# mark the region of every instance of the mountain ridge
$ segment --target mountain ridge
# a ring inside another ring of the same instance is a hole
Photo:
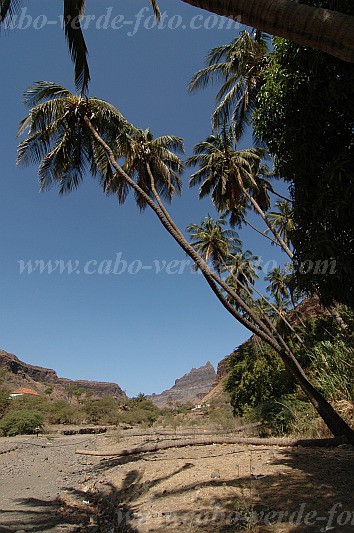
[[[15,355],[4,350],[0,350],[0,370],[5,371],[6,381],[15,388],[28,386],[37,392],[43,394],[47,388],[53,388],[53,397],[61,397],[71,391],[78,390],[88,393],[93,397],[98,398],[105,396],[112,396],[118,399],[126,399],[126,394],[117,383],[83,380],[72,380],[68,378],[62,378],[58,376],[55,370],[35,365],[28,364],[21,360]]]

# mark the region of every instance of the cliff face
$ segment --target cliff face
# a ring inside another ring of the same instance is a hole
[[[32,365],[27,364],[19,360],[15,355],[8,353],[3,350],[0,350],[0,368],[19,378],[19,379],[27,377],[39,382],[44,382],[49,384],[54,383],[58,380],[58,376],[54,370]]]
[[[72,380],[64,378],[59,378],[59,383],[66,387],[69,386],[74,387],[72,388],[82,389],[93,394],[94,397],[112,396],[118,399],[122,399],[126,397],[125,393],[122,390],[117,384],[109,382],[101,382],[81,380]]]
[[[125,394],[117,384],[113,383],[100,382],[80,380],[72,380],[64,378],[59,378],[54,370],[33,365],[28,364],[20,360],[14,355],[0,349],[0,370],[5,371],[6,382],[16,387],[22,387],[30,385],[37,392],[42,393],[49,387],[53,387],[53,396],[59,397],[63,396],[68,388],[75,389],[81,389],[85,392],[89,392],[93,397],[98,398],[105,396],[112,396],[119,399],[127,398]]]
[[[159,394],[154,394],[148,397],[153,403],[159,407],[166,407],[189,402],[196,403],[209,391],[215,381],[216,375],[215,371],[210,362],[199,368],[194,368],[182,377],[176,380],[173,387]]]

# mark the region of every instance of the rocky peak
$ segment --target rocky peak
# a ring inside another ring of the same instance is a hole
[[[190,402],[198,402],[210,389],[215,381],[216,375],[214,368],[209,361],[206,364],[198,368],[192,368],[190,372],[175,380],[175,384],[169,389],[159,394],[154,394],[148,397],[153,403],[159,407],[163,407]]]

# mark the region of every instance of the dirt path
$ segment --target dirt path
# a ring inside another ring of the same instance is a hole
[[[109,450],[127,448],[166,437],[152,435],[147,437],[129,436],[127,432],[121,438],[106,436],[84,436],[57,438],[50,447],[32,446],[18,443],[23,441],[39,444],[49,442],[43,438],[28,438],[0,439],[0,452],[4,447],[19,446],[16,450],[0,455],[1,492],[0,497],[0,532],[28,531],[112,533],[136,532],[140,533],[177,531],[181,533],[242,531],[275,533],[332,532],[349,533],[354,531],[353,473],[354,449],[343,446],[332,449],[306,449],[269,446],[219,445],[178,448],[126,457],[100,458],[74,455],[77,448]]]
[[[69,516],[62,512],[62,507],[60,499],[66,491],[72,492],[74,488],[83,487],[92,477],[92,468],[98,461],[93,458],[88,459],[77,456],[74,452],[77,446],[82,446],[90,448],[95,445],[97,437],[81,435],[70,437],[38,437],[22,436],[0,439],[0,532],[31,531],[64,531],[72,530],[72,525],[77,525],[77,516],[72,521]]]

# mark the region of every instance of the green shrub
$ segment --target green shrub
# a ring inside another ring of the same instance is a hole
[[[158,419],[159,415],[159,410],[157,409],[153,410],[145,409],[137,407],[133,407],[132,409],[125,411],[121,414],[121,421],[128,424],[137,425],[142,425],[150,427]]]
[[[230,402],[236,415],[242,416],[251,408],[265,402],[271,401],[282,396],[293,392],[295,388],[294,383],[278,355],[269,347],[257,339],[252,339],[238,349],[235,357],[229,357],[229,363],[230,371],[225,382],[225,390],[230,394]]]
[[[55,401],[48,405],[48,409],[46,413],[45,412],[46,420],[51,424],[72,424],[81,422],[84,418],[84,414],[78,409],[70,405],[64,400]]]
[[[120,420],[125,423],[132,424],[132,425],[137,424],[148,426],[152,426],[153,423],[157,420],[161,413],[161,412],[151,401],[146,398],[144,394],[140,393],[137,397],[129,399],[125,406],[125,410],[120,413]]]
[[[85,413],[87,421],[91,423],[117,424],[120,420],[120,404],[112,397],[107,396],[97,400],[85,400],[83,403],[83,409]]]
[[[30,411],[46,412],[50,403],[46,399],[39,396],[26,395],[20,395],[12,398],[10,408],[11,411],[17,411],[21,410]]]
[[[352,401],[354,398],[354,375],[353,350],[343,342],[344,341],[340,339],[335,341],[323,341],[318,343],[313,347],[312,356],[312,360],[313,374],[319,388],[328,399],[335,400],[345,400]]]
[[[0,384],[0,417],[4,415],[10,404],[9,395],[9,390],[7,387]]]
[[[273,399],[259,404],[249,409],[245,414],[245,418],[252,422],[262,422],[262,429],[267,431],[276,436],[291,433],[295,435],[304,435],[310,432],[316,418],[316,414],[314,409],[310,402],[299,398],[296,394],[289,394],[277,399]]]
[[[9,412],[4,416],[0,422],[0,429],[2,433],[6,436],[13,436],[19,434],[32,434],[36,433],[36,428],[43,428],[43,414],[37,411],[18,410]]]

